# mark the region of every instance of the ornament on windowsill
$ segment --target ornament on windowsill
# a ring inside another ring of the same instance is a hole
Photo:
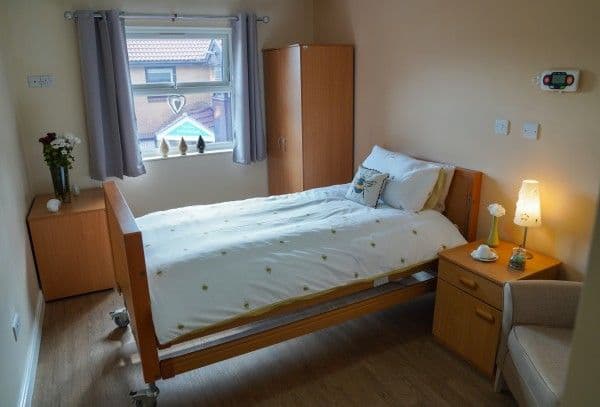
[[[188,150],[188,146],[184,138],[182,136],[179,145],[179,150],[181,155],[186,155],[186,154]]]
[[[200,134],[198,138],[197,147],[198,153],[204,153],[205,147],[205,142]]]
[[[166,139],[163,138],[160,145],[160,151],[163,159],[168,157],[169,150],[169,146],[166,140]]]

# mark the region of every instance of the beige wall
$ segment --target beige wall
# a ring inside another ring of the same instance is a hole
[[[598,384],[598,378],[600,374],[600,327],[598,323],[598,315],[600,308],[600,261],[600,217],[597,217],[586,279],[581,296],[576,324],[573,339],[570,360],[569,373],[568,373],[563,405],[569,407],[597,405],[600,398],[600,388]]]
[[[0,139],[1,143],[0,154],[0,224],[2,228],[0,235],[0,382],[0,406],[16,406],[25,381],[27,362],[30,350],[39,338],[39,332],[35,332],[37,304],[40,298],[35,271],[29,244],[25,220],[31,197],[30,189],[27,179],[20,141],[18,137],[14,109],[6,78],[6,66],[9,62],[0,48]],[[21,332],[16,343],[10,330],[14,312],[19,313],[21,320]],[[4,37],[0,26],[0,40]],[[0,25],[4,22],[0,16]]]
[[[64,21],[63,12],[69,9],[102,9],[116,7],[130,12],[228,14],[245,9],[254,10],[260,15],[266,14],[272,18],[270,24],[259,24],[259,40],[265,47],[277,46],[299,41],[310,41],[313,37],[312,0],[146,0],[85,0],[73,1],[51,0],[6,0],[11,17],[7,28],[10,44],[10,77],[14,83],[19,123],[31,186],[34,193],[51,191],[50,177],[41,156],[41,149],[36,140],[46,131],[70,131],[85,138],[85,124],[78,55],[74,22]],[[267,194],[266,162],[244,167],[233,164],[230,153],[210,156],[155,161],[147,164],[148,175],[135,179],[127,179],[121,184],[136,214],[196,203],[205,203]],[[74,181],[83,187],[96,185],[88,176],[87,146],[85,142],[76,153],[77,160],[74,170]],[[56,77],[52,88],[38,89],[26,88],[26,74],[50,73]],[[182,189],[175,185],[186,185]]]
[[[585,272],[600,180],[600,54],[598,50],[600,2],[581,0],[566,2],[557,0],[484,2],[477,0],[406,0],[402,1],[316,0],[315,5],[315,36],[318,41],[347,42],[356,44],[355,162],[360,163],[375,143],[397,150],[484,171],[486,175],[483,185],[479,235],[486,236],[490,219],[484,208],[488,203],[501,202],[508,210],[501,224],[501,236],[506,239],[521,240],[521,231],[511,223],[520,180],[527,178],[539,179],[542,187],[543,227],[529,232],[529,246],[557,256],[565,262],[569,277],[578,278]],[[583,70],[581,92],[569,94],[544,93],[532,83],[532,77],[542,70],[555,67],[574,67]],[[520,137],[520,128],[525,121],[541,122],[540,140],[529,141]],[[512,133],[507,137],[493,135],[495,118],[506,118],[512,121]]]

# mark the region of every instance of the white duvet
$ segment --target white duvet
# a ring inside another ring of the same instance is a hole
[[[137,219],[143,238],[154,324],[158,340],[162,345],[183,335],[251,313],[256,314],[270,309],[278,304],[361,280],[371,280],[390,272],[433,259],[441,249],[466,243],[454,225],[440,213],[430,210],[414,213],[387,207],[369,208],[343,198],[348,185],[339,185],[287,195],[181,208],[149,214]]]

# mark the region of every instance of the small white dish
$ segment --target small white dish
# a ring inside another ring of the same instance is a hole
[[[488,258],[482,258],[477,256],[477,254],[476,250],[475,250],[471,252],[471,257],[474,259],[478,261],[487,262],[492,262],[496,261],[499,257],[493,250],[492,252],[492,256]]]

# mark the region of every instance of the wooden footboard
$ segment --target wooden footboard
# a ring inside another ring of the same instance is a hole
[[[118,290],[121,292],[130,317],[131,326],[139,351],[145,381],[149,383],[161,378],[158,354],[158,344],[154,330],[147,278],[142,236],[131,211],[115,182],[109,181],[104,183],[104,191],[109,232],[113,259],[115,278]]]

